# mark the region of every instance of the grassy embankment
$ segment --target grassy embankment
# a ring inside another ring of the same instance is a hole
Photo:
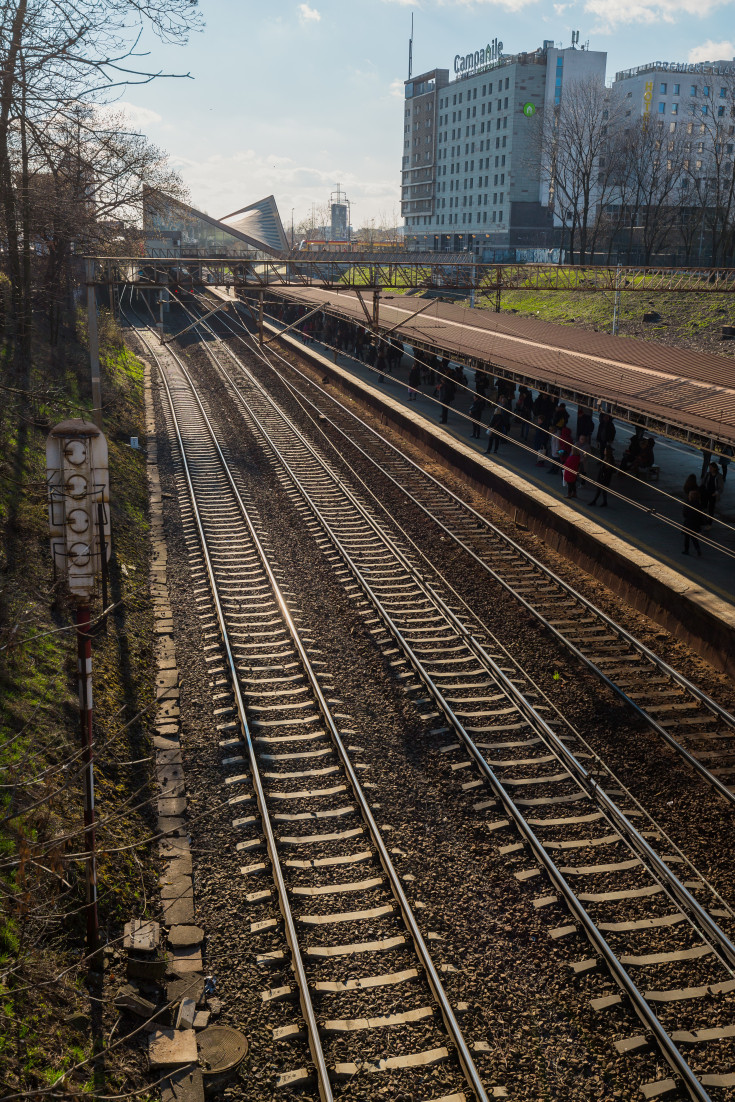
[[[79,744],[73,607],[61,581],[54,580],[48,544],[45,479],[45,441],[49,426],[90,411],[88,358],[82,343],[69,341],[63,367],[53,363],[48,348],[40,340],[35,347],[30,393],[15,389],[8,355],[3,361],[0,412],[0,700],[0,1093],[25,1092],[59,1080],[73,1065],[100,1052],[111,1024],[100,1001],[103,980],[84,964],[84,865],[75,855],[82,851],[83,794],[77,752]],[[109,601],[117,606],[93,644],[97,813],[101,823],[98,831],[100,920],[103,943],[120,938],[125,920],[144,913],[153,881],[144,848],[130,848],[151,833],[150,794],[147,725],[154,694],[152,664],[152,615],[148,593],[147,492],[144,457],[126,444],[131,435],[143,436],[142,366],[123,346],[114,323],[103,311],[101,333],[105,431],[110,445],[112,556]],[[127,1090],[129,1080],[117,1070],[115,1053],[68,1075],[67,1090],[84,1092],[94,1085]],[[108,979],[115,970],[115,958],[108,953],[104,962]]]
[[[639,290],[622,290],[618,323],[618,335],[654,340],[680,347],[735,356],[735,342],[722,339],[721,326],[735,324],[735,293],[659,292],[653,289],[651,277],[639,279]],[[570,324],[602,332],[611,332],[613,315],[613,292],[566,289],[560,291],[542,290],[529,287],[516,291],[503,291],[501,297],[501,313],[510,312],[560,324]],[[493,312],[495,308],[495,292],[491,291],[487,296],[477,295],[476,307]],[[572,285],[578,280],[582,286],[585,282],[584,275],[575,269],[567,269],[565,275]],[[353,271],[352,275],[367,285],[370,274],[366,268]],[[644,322],[643,315],[650,312],[659,313],[660,321]],[[406,294],[408,289],[393,287],[388,290],[391,295]],[[418,278],[429,278],[430,272],[428,268]],[[470,296],[457,301],[466,306]]]

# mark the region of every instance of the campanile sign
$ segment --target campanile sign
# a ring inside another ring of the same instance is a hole
[[[478,71],[500,60],[504,43],[496,38],[482,49],[463,55],[456,54],[454,61],[454,71],[458,76]]]

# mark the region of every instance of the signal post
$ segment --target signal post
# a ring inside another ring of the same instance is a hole
[[[92,693],[91,604],[110,554],[109,478],[107,441],[99,428],[91,422],[75,419],[60,423],[49,434],[46,447],[51,549],[55,572],[65,576],[76,606],[80,731],[84,788],[85,863],[86,869],[86,928],[88,953],[92,958],[98,951],[99,929],[97,898],[93,748],[93,697]]]

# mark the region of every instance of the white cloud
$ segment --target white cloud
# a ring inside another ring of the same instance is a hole
[[[389,90],[390,96],[399,99],[404,99],[404,81],[398,77],[390,83]]]
[[[224,154],[220,153],[198,158],[172,156],[172,167],[180,171],[190,189],[192,202],[195,207],[218,217],[269,194],[274,193],[283,222],[290,222],[290,208],[295,207],[295,219],[297,223],[311,212],[312,204],[323,205],[339,183],[352,202],[355,224],[363,224],[371,217],[379,217],[381,211],[391,211],[400,205],[400,191],[394,173],[368,160],[352,168],[330,161],[328,152],[323,150],[319,168],[272,153],[259,153],[252,149],[241,149]]]
[[[674,24],[681,16],[696,16],[704,19],[718,8],[732,5],[732,0],[586,0],[584,10],[598,18],[598,22],[592,30],[599,33],[610,33],[620,25],[634,23],[653,25],[660,23]]]
[[[99,108],[101,113],[111,115],[123,114],[127,125],[135,129],[144,129],[148,126],[161,123],[163,119],[159,113],[151,109],[139,106],[123,101],[117,101]]]
[[[497,8],[501,8],[509,12],[519,11],[530,4],[539,2],[537,0],[437,0],[438,6],[463,7],[471,8],[483,6],[487,4]]]
[[[691,63],[730,59],[735,56],[735,42],[728,40],[716,41],[709,40],[704,43],[691,49],[688,55],[688,61]]]
[[[316,9],[310,7],[308,3],[302,3],[298,5],[299,18],[300,22],[305,25],[310,22],[319,22],[321,19],[321,13]]]
[[[564,3],[554,3],[553,6],[554,11],[557,17],[561,17],[566,10],[572,5]]]
[[[384,3],[394,3],[400,6],[413,7],[421,7],[421,0],[383,0]]]

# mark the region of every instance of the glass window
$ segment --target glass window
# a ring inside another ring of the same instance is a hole
[[[696,97],[697,93],[697,87],[696,85],[692,85],[691,87],[690,85],[690,96],[695,97]]]
[[[659,92],[660,90],[660,95],[666,95],[667,93],[667,85],[666,83],[662,83],[661,82]]]
[[[717,113],[718,117],[723,117],[725,113],[725,108],[721,104],[718,108]]]
[[[726,96],[726,87],[722,86],[719,90],[719,94],[720,98],[725,98]]]
[[[701,111],[703,115],[707,115],[708,113],[708,106],[704,103],[701,108]]]
[[[680,93],[680,85],[678,84],[674,84],[672,89],[674,95],[679,95]]]
[[[658,113],[660,114],[664,114],[666,109],[666,104],[663,102],[659,102],[658,105]]]
[[[703,89],[703,94],[706,98],[710,96],[710,86],[704,86]]]
[[[674,116],[678,114],[678,107],[679,107],[678,103],[673,103],[671,106],[671,112]]]

